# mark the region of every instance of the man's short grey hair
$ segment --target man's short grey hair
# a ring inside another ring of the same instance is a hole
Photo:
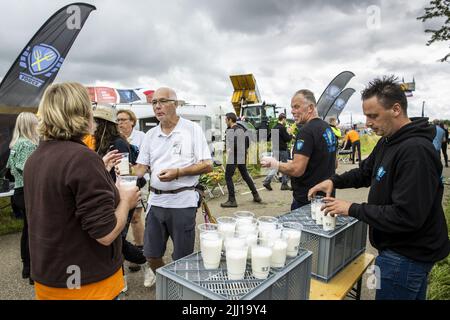
[[[294,97],[300,94],[302,94],[305,100],[311,103],[312,103],[315,107],[317,103],[313,92],[307,89],[300,89],[302,90],[298,90],[294,95]]]

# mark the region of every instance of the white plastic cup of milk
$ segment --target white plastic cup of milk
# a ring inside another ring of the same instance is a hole
[[[329,212],[328,214],[324,215],[323,218],[323,230],[326,231],[331,231],[335,229],[336,225],[336,216],[332,217]]]
[[[248,246],[244,237],[230,237],[225,240],[226,254],[226,260],[228,279],[231,280],[240,280],[244,279],[246,267],[248,250]]]
[[[272,245],[271,267],[276,268],[281,268],[285,266],[287,254],[287,248],[288,244],[287,239],[285,235],[283,235],[280,237],[272,240],[271,239]]]
[[[316,220],[316,200],[314,196],[311,200],[311,207],[310,205],[311,213],[311,218],[314,220]]]
[[[125,186],[130,188],[138,186],[137,185],[137,176],[123,175],[122,175],[118,177],[120,187],[121,186]]]
[[[247,259],[251,259],[251,254],[252,246],[256,245],[257,244],[258,236],[258,232],[256,228],[251,231],[246,230],[242,231],[243,230],[237,230],[236,232],[236,236],[245,238],[248,248],[248,252]]]
[[[282,231],[283,235],[287,240],[287,257],[296,257],[298,253],[301,237],[302,226],[300,223],[294,222],[286,222],[284,223],[283,224],[283,229]]]
[[[247,234],[254,233],[258,231],[258,227],[257,220],[254,218],[250,218],[252,219],[237,219],[236,226],[236,232],[243,234]]]
[[[267,175],[273,171],[276,173],[278,169],[270,168],[263,167],[261,165],[260,172],[263,175]],[[273,152],[262,152],[260,155],[260,162],[265,160],[265,158],[273,158],[274,156]]]
[[[323,223],[323,218],[324,214],[321,208],[324,205],[323,196],[316,196],[314,199],[314,204],[315,214],[316,224],[318,225],[322,225]]]
[[[317,219],[317,215],[318,211],[319,213],[321,212],[320,208],[322,207],[323,203],[323,199],[324,197],[320,195],[316,195],[318,196],[313,197],[311,201],[311,215],[312,219],[316,220]]]
[[[258,223],[258,228],[260,236],[260,237],[264,237],[267,233],[277,229],[279,221],[276,217],[268,216],[262,216],[257,219]]]
[[[234,218],[236,219],[237,225],[244,224],[248,224],[253,223],[253,220],[255,216],[255,214],[249,211],[238,211],[234,213]]]
[[[118,165],[118,170],[119,168],[120,175],[128,175],[130,174],[129,161],[129,153],[122,153],[121,155],[122,157]]]
[[[227,238],[234,236],[236,228],[236,219],[232,217],[218,217],[217,220],[218,228],[218,232],[221,234],[224,241],[224,243]],[[226,250],[225,246],[224,247]]]
[[[259,237],[265,241],[274,240],[272,239],[280,238],[282,233],[282,224],[277,221],[279,220],[275,218],[275,220],[269,219],[263,219],[259,221]],[[268,218],[274,218],[272,217],[265,217]]]
[[[222,243],[222,236],[217,232],[211,231],[213,232],[204,232],[200,234],[200,244],[201,256],[202,256],[205,269],[216,269],[220,266]]]
[[[259,237],[265,241],[274,240],[279,238],[282,236],[282,232],[283,228],[281,223],[277,223],[275,226],[275,229],[265,230],[264,231],[259,233]]]
[[[253,276],[257,279],[266,279],[268,276],[270,271],[272,251],[272,244],[267,245],[259,239],[257,244],[253,245],[251,249],[251,262],[252,272]]]
[[[218,224],[210,223],[202,223],[204,224],[200,224],[196,227],[199,229],[200,233],[201,234],[205,232],[217,232],[218,234]]]

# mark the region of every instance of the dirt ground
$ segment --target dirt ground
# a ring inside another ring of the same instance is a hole
[[[236,210],[248,210],[254,212],[257,216],[266,215],[278,216],[289,211],[292,200],[292,195],[291,191],[280,191],[280,183],[272,183],[273,191],[268,191],[262,187],[262,177],[254,179],[263,201],[259,204],[252,201],[252,197],[246,185],[242,183],[236,185],[236,191],[239,208],[224,209],[220,207],[220,203],[226,201],[226,196],[221,195],[218,190],[214,191],[216,196],[207,202],[214,216],[232,215]],[[21,279],[21,268],[19,247],[20,239],[20,234],[12,234],[0,237],[0,300],[7,299],[34,299],[34,293],[33,287],[29,285],[27,281]],[[130,300],[151,300],[155,299],[155,286],[146,289],[143,285],[143,272],[130,273],[126,264],[126,271],[128,282],[128,291],[123,297],[123,299]],[[357,189],[337,190],[337,197],[358,203],[367,201],[368,188]],[[370,290],[364,285],[366,275],[363,279],[362,299],[370,300],[374,298],[375,290]],[[355,167],[355,165],[347,164],[339,164],[338,174]],[[171,261],[170,255],[172,251],[172,247],[169,243],[165,258],[166,263]],[[367,247],[366,251],[376,255],[376,251],[367,242]],[[449,168],[444,168],[444,176],[449,178],[450,174]],[[197,223],[203,223],[203,218],[201,214],[197,215]],[[198,238],[195,247],[195,251],[199,250]],[[224,190],[226,193],[226,188],[224,185]],[[131,241],[131,231],[129,237]]]

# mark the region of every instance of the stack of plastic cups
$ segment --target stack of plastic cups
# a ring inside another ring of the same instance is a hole
[[[222,241],[222,237],[218,230],[218,225],[210,223],[205,223],[198,226],[200,233],[199,237],[200,239],[200,246],[201,254],[203,261],[205,269],[215,269],[219,268],[221,257]]]

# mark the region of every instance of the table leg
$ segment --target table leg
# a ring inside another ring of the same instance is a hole
[[[362,282],[362,277],[358,280],[356,290],[356,300],[360,300],[361,298]]]
[[[356,289],[355,287],[351,289],[351,290],[347,295],[348,297],[356,300],[360,300],[361,299],[362,283],[362,277],[357,281],[356,285]]]

